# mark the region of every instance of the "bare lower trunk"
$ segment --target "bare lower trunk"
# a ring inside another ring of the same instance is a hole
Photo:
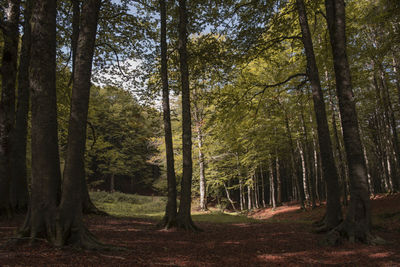
[[[249,185],[247,185],[248,193],[248,210],[251,210],[252,209],[252,205],[251,192],[251,186]]]
[[[371,242],[371,212],[366,167],[362,150],[362,145],[358,127],[358,122],[355,104],[351,84],[350,69],[346,52],[345,15],[345,4],[343,0],[338,1],[326,0],[325,2],[327,19],[332,49],[336,81],[336,85],[343,130],[343,135],[349,170],[350,184],[350,202],[345,219],[340,225],[330,232],[330,243],[337,243],[339,235],[347,238],[351,241]]]
[[[85,175],[84,157],[86,144],[86,130],[91,81],[92,62],[94,51],[97,28],[98,16],[101,4],[101,0],[88,0],[83,3],[80,23],[80,27],[76,50],[70,113],[68,133],[68,141],[63,179],[62,194],[61,202],[58,210],[58,214],[56,222],[56,245],[63,246],[68,244],[89,249],[96,248],[99,244],[84,226],[82,218],[83,200],[87,195]]]
[[[327,208],[324,227],[327,229],[331,229],[339,224],[342,218],[340,203],[338,177],[336,167],[335,167],[329,130],[326,113],[324,100],[320,82],[319,74],[315,58],[311,34],[309,29],[305,6],[303,0],[297,0],[297,8],[299,15],[299,20],[301,27],[302,37],[307,59],[307,74],[312,86],[314,108],[317,124],[318,141],[320,149],[322,166],[322,174],[327,184]]]
[[[264,178],[262,166],[260,163],[260,172],[262,187],[262,203],[264,208],[266,207],[265,198],[265,189]]]
[[[187,45],[187,27],[188,21],[187,17],[188,13],[186,7],[186,0],[179,0],[179,53],[180,69],[182,92],[182,130],[183,170],[181,188],[181,195],[179,209],[177,216],[177,220],[178,226],[188,230],[197,230],[197,228],[194,224],[191,217],[191,196],[192,174],[192,164],[191,117],[190,97],[189,74],[188,64]]]
[[[269,174],[270,186],[270,192],[272,208],[275,209],[276,207],[275,191],[274,176],[272,164],[271,162],[269,165],[269,170],[270,176]]]
[[[31,30],[30,26],[31,6],[31,1],[26,1],[24,15],[24,33],[22,40],[18,78],[18,98],[15,127],[13,133],[13,143],[11,159],[12,163],[12,178],[10,188],[10,200],[12,209],[16,212],[27,212],[28,204],[29,197],[28,193],[27,176],[26,147],[27,149],[27,130],[30,92],[29,83],[29,70]]]
[[[12,150],[12,133],[14,125],[15,115],[15,91],[17,67],[19,34],[18,28],[20,9],[20,0],[8,0],[6,19],[2,26],[3,32],[3,46],[1,72],[1,90],[0,111],[1,115],[0,122],[0,216],[5,215],[11,216],[11,209],[9,201],[9,196],[10,182],[12,178],[11,154]]]
[[[176,179],[174,165],[173,143],[172,138],[172,133],[170,113],[169,94],[168,69],[167,44],[166,6],[166,0],[160,0],[161,33],[160,39],[161,49],[161,73],[163,92],[162,94],[163,98],[163,119],[165,139],[167,170],[168,198],[164,217],[161,223],[163,227],[168,228],[176,225],[177,207],[177,203],[176,199],[177,195],[176,188]]]
[[[31,127],[32,161],[31,204],[25,223],[21,231],[21,235],[33,238],[44,237],[54,244],[55,240],[55,225],[56,209],[59,199],[60,177],[61,179],[58,148],[56,92],[56,2],[51,0],[38,0],[33,2],[31,23],[32,27],[31,57],[30,66],[30,85],[32,92],[32,129]]]

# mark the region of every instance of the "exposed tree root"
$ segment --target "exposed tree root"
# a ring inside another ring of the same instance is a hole
[[[83,201],[83,206],[82,210],[83,214],[89,215],[90,214],[98,215],[103,216],[109,216],[109,214],[103,211],[98,209],[93,203],[89,197],[87,197],[87,199]]]
[[[170,216],[165,215],[161,221],[155,226],[158,228],[164,228],[166,230],[176,227],[177,227],[177,223],[175,218],[173,218]]]
[[[355,223],[350,223],[345,220],[335,228],[328,232],[325,236],[321,241],[322,245],[334,246],[342,244],[344,241],[348,241],[352,243],[358,242],[373,245],[380,245],[387,244],[387,242],[381,238],[377,236],[372,235],[368,230],[365,230],[359,227]]]
[[[183,229],[187,231],[200,232],[204,231],[203,230],[196,226],[192,220],[191,217],[187,218],[183,218],[177,217],[176,223],[177,227]]]

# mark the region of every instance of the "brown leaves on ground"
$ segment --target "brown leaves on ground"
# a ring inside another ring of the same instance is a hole
[[[278,265],[283,266],[314,265],[385,266],[400,266],[400,194],[374,199],[372,204],[374,216],[375,233],[388,241],[388,245],[372,246],[360,244],[344,244],[338,247],[321,247],[318,242],[321,236],[311,233],[311,222],[323,214],[324,208],[318,208],[311,211],[300,211],[298,206],[291,205],[278,207],[275,211],[261,210],[252,214],[253,218],[267,219],[260,223],[242,224],[223,224],[197,223],[205,232],[195,233],[178,230],[160,230],[155,228],[156,222],[142,219],[91,216],[85,219],[92,232],[103,242],[128,248],[128,250],[119,252],[93,251],[77,251],[70,248],[56,249],[45,242],[39,241],[31,246],[27,244],[18,246],[0,248],[0,266],[42,266],[46,265],[57,266],[242,266],[265,266]],[[24,218],[20,217],[10,221],[0,220],[0,245],[4,243]]]

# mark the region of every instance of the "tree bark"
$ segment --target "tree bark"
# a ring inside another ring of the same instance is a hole
[[[199,150],[199,169],[200,195],[200,209],[204,211],[207,210],[206,188],[205,169],[204,163],[203,144],[203,136],[201,127],[201,121],[199,121],[197,127],[198,148]]]
[[[345,220],[330,232],[328,236],[329,243],[336,243],[341,239],[338,237],[347,237],[350,241],[373,242],[370,232],[371,228],[371,214],[366,167],[363,155],[361,140],[358,127],[358,121],[353,92],[351,82],[350,69],[346,52],[345,15],[345,4],[343,0],[325,0],[326,12],[328,26],[333,56],[337,94],[338,98],[343,130],[343,136],[348,165],[350,181],[350,203],[347,211]],[[334,190],[330,187],[328,191]]]
[[[61,176],[60,171],[58,144],[57,121],[56,92],[56,1],[50,0],[38,0],[33,1],[31,22],[31,54],[29,80],[32,94],[31,97],[32,103],[31,107],[32,119],[31,137],[32,151],[32,170],[31,193],[31,204],[23,227],[20,234],[23,236],[28,236],[33,239],[39,237],[45,237],[53,244],[55,240],[55,226],[56,208],[59,201],[60,183]]]
[[[86,130],[91,81],[91,73],[99,13],[101,4],[101,0],[88,0],[83,3],[82,10],[79,35],[76,50],[71,103],[68,133],[68,141],[63,179],[63,189],[61,203],[58,210],[57,225],[57,238],[56,245],[61,246],[68,244],[89,249],[96,248],[99,244],[83,225],[82,216],[83,190],[82,183],[85,179],[85,174],[84,157],[86,142]]]
[[[178,46],[180,66],[180,72],[182,95],[182,132],[183,154],[183,170],[181,188],[181,195],[179,209],[177,216],[177,225],[187,230],[196,230],[198,229],[194,224],[191,217],[191,195],[192,173],[192,144],[190,100],[189,73],[188,65],[187,42],[187,26],[188,22],[186,4],[186,0],[179,0],[179,42]]]
[[[10,182],[12,178],[11,153],[12,149],[12,133],[14,125],[15,115],[15,94],[19,37],[19,32],[18,28],[20,11],[20,0],[8,0],[6,19],[3,26],[3,39],[4,39],[2,55],[1,76],[2,87],[0,105],[0,216],[4,215],[11,216],[12,211],[10,204]]]
[[[276,204],[275,191],[274,174],[273,169],[272,165],[273,167],[272,161],[269,165],[269,170],[270,176],[269,174],[270,186],[270,192],[272,208],[275,209],[276,209]]]
[[[162,84],[163,118],[165,141],[166,152],[167,170],[168,198],[164,217],[161,223],[162,226],[168,229],[176,224],[177,208],[177,203],[176,199],[177,195],[176,188],[176,179],[174,165],[173,143],[172,138],[172,132],[170,112],[169,95],[168,69],[167,46],[167,26],[166,22],[167,18],[166,11],[166,0],[160,0],[161,34],[160,44],[161,48],[161,74]]]
[[[30,91],[29,84],[29,67],[31,34],[30,21],[32,4],[30,0],[25,1],[24,20],[24,33],[22,39],[19,68],[18,73],[18,100],[16,114],[16,120],[14,130],[12,135],[13,141],[11,156],[12,177],[10,187],[10,202],[13,210],[18,213],[27,211],[29,198],[27,180],[27,164],[26,160],[27,146],[27,129],[29,106]]]
[[[281,179],[280,170],[279,157],[277,156],[275,160],[276,177],[277,179],[277,192],[276,205],[280,206],[282,203],[282,188],[281,190],[282,184],[281,186],[282,182]]]
[[[303,0],[297,0],[297,8],[299,15],[299,19],[302,35],[302,39],[304,46],[307,59],[307,74],[310,81],[312,90],[314,107],[314,111],[316,116],[318,141],[320,149],[322,166],[322,174],[327,184],[327,209],[323,228],[329,230],[336,226],[341,222],[342,218],[339,189],[338,176],[334,161],[330,136],[322,90],[312,42],[311,33],[309,29],[305,6]]]

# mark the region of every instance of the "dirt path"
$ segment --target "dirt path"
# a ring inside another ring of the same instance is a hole
[[[193,233],[176,230],[165,231],[156,229],[153,221],[141,219],[129,219],[93,216],[86,219],[93,233],[99,237],[104,242],[129,248],[126,252],[99,252],[77,251],[70,249],[54,249],[43,241],[33,246],[26,245],[17,247],[0,249],[0,266],[68,266],[211,266],[265,266],[332,265],[369,266],[400,266],[400,231],[398,219],[394,222],[390,221],[392,200],[383,199],[374,202],[374,210],[382,212],[384,219],[387,213],[389,218],[379,224],[383,226],[374,231],[392,244],[381,246],[370,246],[359,244],[344,244],[338,247],[322,247],[317,243],[321,236],[311,233],[311,224],[303,222],[314,216],[319,216],[323,209],[311,212],[299,212],[295,210],[284,212],[273,218],[274,223],[223,224],[197,223],[205,231],[200,233]],[[11,222],[0,221],[0,236],[2,245],[6,236],[10,235],[22,218],[17,218]],[[287,222],[295,219],[302,223]],[[384,223],[388,224],[387,228]]]

